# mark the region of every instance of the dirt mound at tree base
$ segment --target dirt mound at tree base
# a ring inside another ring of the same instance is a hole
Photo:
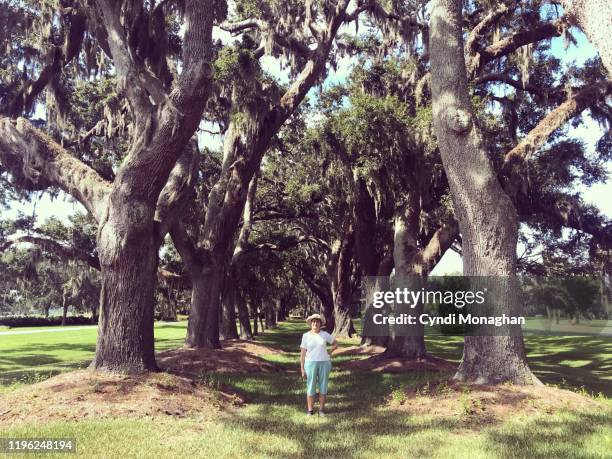
[[[162,416],[183,417],[196,414],[207,416],[233,409],[245,403],[240,397],[224,389],[212,373],[261,373],[281,371],[280,367],[264,360],[259,356],[282,353],[274,349],[257,343],[233,340],[222,342],[223,350],[178,348],[157,353],[157,363],[164,372],[135,375],[119,375],[101,371],[83,370],[60,374],[43,382],[28,386],[0,395],[0,425],[27,422],[37,422],[125,417],[136,418]]]
[[[349,361],[340,365],[343,369],[354,370],[371,371],[389,373],[401,373],[418,371],[421,372],[452,372],[456,371],[457,365],[446,360],[431,356],[419,359],[407,359],[399,357],[389,357],[379,348],[374,349],[367,349],[361,353],[356,350],[351,351],[353,354],[366,355],[372,356],[364,359]],[[350,350],[347,350],[344,355],[349,354]]]
[[[282,352],[258,343],[238,340],[224,340],[222,344],[222,349],[203,349],[181,348],[164,351],[157,353],[157,362],[161,369],[174,373],[192,376],[199,376],[206,373],[213,372],[223,373],[227,372],[246,373],[254,373],[282,371],[282,368],[262,359],[261,356],[266,355],[282,354]]]
[[[18,389],[0,396],[0,425],[28,422],[41,422],[63,420],[74,420],[122,417],[145,417],[166,416],[183,417],[193,414],[211,415],[243,404],[243,400],[235,394],[227,393],[217,387],[212,388],[191,379],[167,373],[148,373],[140,375],[120,375],[97,371],[82,370],[58,375],[43,382]]]
[[[479,425],[499,421],[518,415],[534,415],[544,413],[550,414],[562,410],[575,410],[594,409],[611,410],[609,405],[584,395],[566,390],[545,386],[521,386],[509,384],[495,385],[471,385],[451,380],[443,380],[429,382],[416,388],[399,387],[393,391],[389,400],[389,407],[422,416],[427,415],[441,417],[458,417],[469,423]]]

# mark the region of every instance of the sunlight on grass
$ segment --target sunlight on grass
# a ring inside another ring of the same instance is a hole
[[[86,367],[92,360],[95,349],[97,330],[94,326],[83,329],[78,325],[73,328],[65,327],[66,332],[56,332],[44,333],[44,331],[61,329],[61,327],[37,327],[31,328],[37,333],[9,335],[0,335],[0,391],[6,390],[6,386],[13,386],[34,383],[62,372]],[[175,323],[157,323],[155,329],[157,350],[179,347],[183,344],[186,326],[186,321]],[[26,331],[20,327],[19,331]]]

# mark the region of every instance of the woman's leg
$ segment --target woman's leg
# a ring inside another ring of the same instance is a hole
[[[319,410],[324,411],[327,396],[329,375],[331,368],[331,361],[327,361],[323,362],[319,362],[318,370],[319,390],[320,393],[319,398]]]
[[[315,362],[305,362],[304,369],[306,373],[307,379],[307,407],[308,411],[313,411],[315,395],[316,395],[316,369]]]
[[[320,391],[320,380],[319,373],[320,363],[320,361],[313,362],[313,379],[314,379],[312,387],[313,387],[313,403],[316,398],[317,392],[317,388],[319,388],[319,393]]]

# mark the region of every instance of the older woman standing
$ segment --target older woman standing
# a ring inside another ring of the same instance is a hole
[[[317,384],[319,388],[319,416],[325,416],[324,410],[327,396],[327,389],[329,376],[331,368],[331,360],[327,350],[327,344],[332,345],[332,353],[337,347],[337,343],[334,337],[325,331],[321,330],[321,326],[324,324],[325,318],[318,314],[313,314],[305,320],[310,326],[310,331],[303,334],[301,344],[301,376],[307,380],[307,400],[308,416],[313,415],[313,410]]]

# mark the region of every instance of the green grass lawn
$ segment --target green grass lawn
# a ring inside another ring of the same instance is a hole
[[[612,321],[604,320],[582,320],[578,323],[573,323],[568,319],[562,319],[557,323],[544,317],[540,318],[527,318],[526,323],[523,327],[523,331],[526,333],[530,332],[545,333],[560,335],[593,335],[604,334],[612,338]]]
[[[419,384],[435,376],[427,373],[394,375],[333,370],[330,385],[329,417],[325,418],[306,418],[304,412],[304,384],[297,371],[299,335],[305,328],[302,323],[288,322],[258,338],[260,342],[289,352],[267,358],[286,368],[286,372],[247,375],[223,374],[211,375],[215,380],[237,392],[246,400],[247,405],[234,414],[227,413],[211,417],[92,420],[12,427],[0,435],[4,437],[73,437],[77,439],[78,455],[100,457],[184,457],[328,457],[462,457],[479,458],[502,457],[573,457],[580,458],[609,457],[612,450],[612,418],[607,411],[542,413],[528,416],[516,416],[503,422],[477,425],[458,415],[445,417],[417,416],[385,408],[385,404],[396,387]],[[610,391],[612,344],[609,339],[548,336],[529,336],[527,341],[532,367],[544,382],[578,388],[584,385],[589,392]],[[0,384],[11,385],[36,371],[42,376],[85,366],[91,358],[95,344],[95,329],[0,337]],[[460,359],[461,341],[458,337],[428,337],[428,347],[432,353],[453,360]],[[157,325],[156,340],[158,349],[179,346],[185,333],[185,323]],[[336,361],[351,358],[337,356]]]
[[[97,330],[96,326],[83,326],[57,327],[46,327],[18,328],[7,330],[1,332],[19,332],[15,334],[0,334],[0,391],[17,384],[30,383],[45,379],[60,372],[86,367],[92,359],[95,348]],[[156,348],[160,350],[182,346],[186,329],[186,322],[157,323],[155,328],[156,342]]]
[[[530,366],[538,378],[545,383],[563,388],[595,394],[602,393],[608,397],[612,397],[612,338],[593,335],[584,336],[528,335],[524,336]],[[455,337],[431,336],[426,339],[428,351],[439,357],[458,362],[461,358],[462,350],[462,337]]]

